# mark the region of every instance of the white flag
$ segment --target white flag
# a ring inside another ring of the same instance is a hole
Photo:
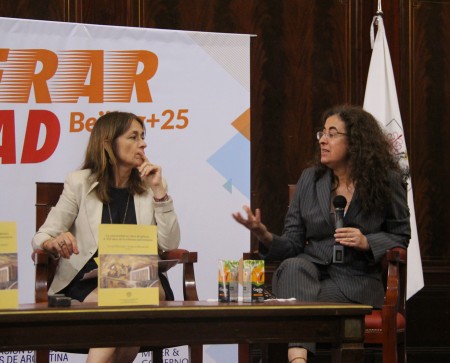
[[[372,23],[371,30],[372,49],[373,48],[366,87],[364,103],[364,109],[372,114],[382,125],[388,134],[399,157],[402,168],[409,168],[407,152],[397,95],[391,59],[386,36],[382,17],[377,15]],[[408,181],[408,204],[410,209],[411,237],[410,243],[407,252],[408,257],[407,278],[407,298],[410,298],[424,286],[423,274],[418,237],[413,197],[413,190],[410,178]],[[374,43],[373,41],[373,32],[374,22],[376,21],[378,28]]]

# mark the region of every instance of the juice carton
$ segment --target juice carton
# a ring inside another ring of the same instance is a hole
[[[244,260],[243,263],[242,277],[243,293],[243,302],[251,303],[252,301],[252,285],[251,281],[252,269],[251,261],[249,260]]]
[[[264,295],[263,291],[264,281],[264,260],[243,260],[243,302],[264,302]]]
[[[219,260],[218,288],[218,300],[221,302],[238,302],[238,261],[230,260]]]

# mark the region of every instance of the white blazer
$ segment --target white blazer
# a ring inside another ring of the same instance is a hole
[[[98,247],[98,228],[101,221],[103,204],[98,198],[95,191],[98,182],[94,181],[90,170],[86,169],[70,173],[66,179],[63,191],[57,204],[50,212],[45,222],[34,236],[32,242],[33,249],[42,249],[42,245],[46,240],[56,237],[61,233],[70,231],[78,241],[79,255],[73,254],[68,260],[60,257],[54,279],[49,289],[49,294],[57,293],[69,284],[76,275],[95,253]],[[178,248],[180,240],[180,230],[172,199],[165,202],[155,203],[151,189],[140,195],[134,195],[137,224],[158,225],[157,239],[159,249],[164,251]]]

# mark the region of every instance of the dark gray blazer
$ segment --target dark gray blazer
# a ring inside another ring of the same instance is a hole
[[[380,262],[386,250],[395,247],[407,247],[410,239],[410,218],[406,190],[400,181],[392,175],[390,181],[392,192],[392,198],[384,213],[364,213],[357,188],[344,218],[344,226],[358,228],[367,237],[370,247],[370,251],[361,251],[345,247],[344,264],[332,264],[332,258],[334,241],[334,216],[331,212],[331,201],[332,175],[330,170],[316,181],[315,176],[315,168],[308,168],[302,174],[299,180],[285,220],[284,230],[281,236],[273,235],[274,239],[265,259],[282,260],[302,254],[303,257],[317,264],[329,266],[327,270],[342,292],[352,301],[379,307],[383,304],[384,290],[381,279],[381,267]]]

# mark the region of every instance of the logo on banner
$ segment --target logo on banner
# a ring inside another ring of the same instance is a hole
[[[159,59],[155,53],[145,50],[119,50],[115,51],[93,50],[65,50],[57,52],[46,49],[12,49],[0,48],[0,104],[27,104],[34,93],[34,101],[38,104],[76,104],[82,99],[91,104],[116,103],[132,103],[133,92],[138,103],[153,103],[150,82],[157,72]],[[39,163],[49,159],[58,146],[61,130],[60,121],[55,113],[49,110],[35,110],[29,109],[26,130],[20,163]],[[1,164],[16,164],[15,116],[14,110],[0,110],[0,154]],[[181,108],[176,110],[168,109],[148,115],[139,116],[152,128],[159,126],[163,130],[184,129],[188,124],[188,109]],[[96,121],[98,116],[90,117],[81,112],[70,112],[69,132],[74,133],[85,131],[90,132]],[[41,146],[39,139],[41,130],[45,130],[45,138]],[[99,117],[106,112],[100,111]]]
[[[154,53],[144,50],[114,51],[92,50],[65,50],[56,53],[47,49],[0,49],[0,103],[28,103],[33,86],[36,103],[77,103],[80,97],[86,97],[90,103],[123,102],[130,102],[134,88],[138,102],[153,102],[148,81],[156,74],[158,66],[158,58]]]

